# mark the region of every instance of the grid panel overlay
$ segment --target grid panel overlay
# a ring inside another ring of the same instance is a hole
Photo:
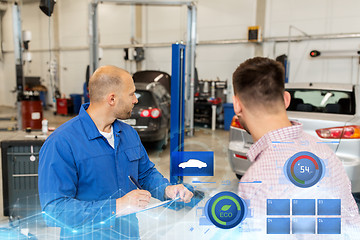
[[[267,234],[341,234],[341,199],[267,199]]]

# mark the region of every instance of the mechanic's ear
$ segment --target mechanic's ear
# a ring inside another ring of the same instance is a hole
[[[236,115],[238,116],[241,112],[242,110],[239,97],[235,95],[233,97],[233,106],[235,114]]]
[[[285,108],[287,109],[289,107],[291,100],[291,96],[289,92],[285,91],[284,92],[284,98]]]
[[[116,105],[115,104],[115,94],[114,93],[110,93],[109,95],[108,93],[106,100],[110,106]]]

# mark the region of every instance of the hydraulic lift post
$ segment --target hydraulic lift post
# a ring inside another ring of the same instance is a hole
[[[171,86],[171,115],[170,138],[170,182],[173,184],[179,184],[183,183],[183,176],[176,176],[172,167],[172,161],[175,161],[172,152],[180,152],[184,151],[184,127],[185,97],[185,51],[186,47],[185,45],[176,43],[177,44],[172,44],[172,63]]]

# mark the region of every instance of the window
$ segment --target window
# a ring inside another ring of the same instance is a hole
[[[138,100],[138,104],[136,105],[143,106],[149,106],[154,104],[154,99],[150,91],[137,90],[135,94]]]
[[[291,101],[290,105],[287,110],[292,111],[314,112],[352,115],[355,114],[355,101],[353,92],[342,91],[332,90],[308,89],[287,89],[291,96]]]

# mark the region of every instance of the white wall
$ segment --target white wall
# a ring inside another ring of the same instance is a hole
[[[256,1],[250,0],[229,0],[225,1],[209,0],[200,0],[198,3],[197,26],[197,41],[247,38],[247,27],[255,24],[256,10]],[[197,46],[196,57],[196,63],[199,79],[214,79],[218,78],[224,81],[231,81],[233,70],[244,60],[254,55],[254,45],[250,44],[243,44],[241,45],[203,45]],[[182,40],[186,41],[187,36],[186,32],[187,24],[187,11],[186,7],[177,8],[171,7],[147,7],[144,14],[145,22],[145,30],[146,40],[150,43],[173,42]],[[154,48],[146,49],[146,68],[160,70],[167,72],[171,74],[171,46],[164,48]]]
[[[75,1],[71,0],[62,0],[57,2],[57,6],[59,13],[59,44],[61,49],[78,49],[76,50],[64,50],[60,51],[59,74],[59,88],[60,92],[68,97],[71,93],[82,93],[83,85],[85,81],[86,67],[89,63],[89,51],[83,48],[88,47],[88,4],[86,0],[79,0]]]
[[[212,0],[208,1],[200,1],[198,7],[198,35],[200,41],[212,40],[235,39],[243,39],[247,38],[247,27],[255,25],[256,11],[256,1],[250,0],[244,0],[240,1],[236,0],[221,1]],[[238,44],[236,45],[200,45],[197,49],[197,57],[196,62],[200,79],[216,79],[217,77],[221,80],[227,80],[231,81],[233,72],[240,63],[254,55],[254,44]]]
[[[264,37],[288,36],[289,25],[293,25],[309,34],[360,33],[359,17],[360,1],[354,0],[305,0],[301,1],[291,0],[267,0],[264,33]],[[59,54],[59,63],[60,91],[65,94],[81,93],[85,77],[85,71],[89,61],[88,40],[88,0],[60,0],[55,7],[59,22],[59,43],[61,50]],[[328,40],[295,42],[290,44],[290,82],[306,81],[337,82],[356,82],[358,78],[358,59],[345,58],[339,59],[309,58],[308,53],[314,49],[325,50],[360,49],[359,39],[349,39],[345,40]],[[198,19],[197,36],[199,41],[229,39],[245,39],[247,35],[247,27],[256,24],[256,0],[198,0]],[[232,72],[244,60],[254,56],[256,46],[252,43],[231,45],[201,45],[197,47],[196,62],[200,79],[212,79],[231,80]],[[159,43],[186,40],[187,14],[187,7],[143,7],[142,42],[147,43]],[[100,45],[109,45],[130,44],[131,34],[132,10],[130,6],[110,4],[99,4]],[[15,88],[15,71],[13,49],[11,7],[3,17],[3,44],[5,52],[3,61],[0,61],[0,105],[14,105],[15,95],[9,92]],[[46,50],[49,44],[48,19],[38,8],[38,3],[22,5],[23,29],[32,31],[34,37],[29,48]],[[171,73],[171,46],[167,47],[145,49],[144,69],[157,69]],[[24,71],[26,75],[39,75],[45,80],[44,84],[49,87],[48,61],[49,57],[48,52],[33,52],[33,62],[25,66]],[[105,49],[100,65],[113,64],[133,72],[136,68],[123,61],[123,49]],[[266,42],[262,44],[264,55],[272,58],[288,52],[287,43]],[[51,17],[51,29],[50,38],[54,44],[54,21]],[[291,35],[302,35],[298,31],[293,30]]]
[[[53,31],[48,32],[49,18],[47,17],[39,10],[38,3],[32,3],[32,4],[21,5],[22,29],[24,30],[28,30],[32,32],[32,39],[29,45],[29,48],[32,53],[32,62],[24,64],[24,76],[41,76],[45,86],[49,88],[48,79],[48,69],[47,65],[48,59],[48,54],[37,50],[46,49],[49,45],[49,35],[50,33],[50,38],[53,42]],[[4,60],[0,62],[0,75],[1,79],[0,84],[1,87],[0,92],[0,105],[15,106],[16,96],[17,94],[10,92],[16,88],[15,65],[14,52],[13,54],[14,46],[13,37],[12,4],[8,4],[8,8],[3,18],[3,40]],[[37,51],[31,51],[31,49],[35,50]]]
[[[3,61],[0,61],[0,105],[9,105],[14,106],[16,99],[16,95],[11,93],[11,90],[14,90],[16,86],[15,73],[15,65],[14,54],[3,54]],[[12,26],[12,19],[11,6],[12,5],[8,4],[8,9],[5,13],[2,20],[3,36],[2,34],[3,40],[3,50],[13,50]]]
[[[267,5],[265,34],[267,37],[288,36],[289,32],[289,25],[295,26],[310,35],[325,34],[350,33],[360,33],[360,16],[358,12],[360,8],[360,1],[352,0],[319,0],[315,1],[309,0],[298,1],[294,0],[268,0]],[[341,40],[325,40],[294,42],[290,44],[290,73],[289,82],[327,82],[356,83],[359,77],[358,74],[359,67],[358,58],[310,58],[309,54],[311,50],[360,50],[360,39],[343,39]],[[264,45],[264,56],[275,57],[288,52],[288,43],[280,43],[276,44],[274,54],[274,43],[268,43]],[[292,28],[291,36],[304,36],[298,31]]]
[[[132,7],[124,5],[104,4],[100,4],[98,8],[98,23],[100,38],[99,40],[101,45],[110,45],[129,44],[131,37]],[[114,65],[119,67],[124,68],[130,71],[130,65],[126,63],[123,58],[124,54],[123,49],[103,49],[103,57],[99,63],[100,66],[107,65]],[[135,66],[133,66],[134,72],[135,70]]]
[[[232,39],[247,38],[247,26],[255,24],[255,15],[256,1],[248,0],[227,0],[225,5],[224,1],[210,0],[200,0],[198,4],[197,27],[197,41]],[[232,72],[227,71],[231,68],[231,70],[239,64],[241,60],[245,59],[253,55],[253,45],[244,45],[212,46],[197,46],[196,63],[200,79],[215,79],[218,77],[223,80],[231,77]],[[149,43],[174,42],[182,40],[186,41],[187,13],[186,7],[179,8],[169,7],[165,8],[148,7],[145,15],[147,40]],[[146,67],[158,69],[171,73],[171,47],[167,48],[157,48],[147,49],[146,56]]]

